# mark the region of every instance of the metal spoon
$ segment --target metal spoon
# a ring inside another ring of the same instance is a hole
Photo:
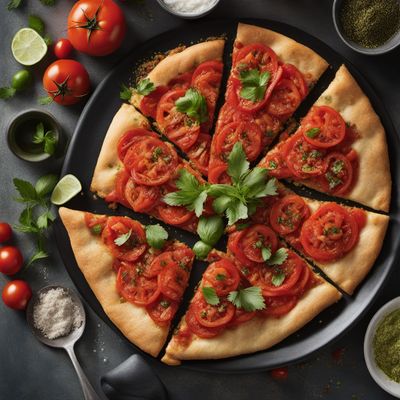
[[[101,398],[94,390],[82,369],[76,357],[74,350],[74,345],[82,335],[85,328],[86,318],[85,311],[82,303],[77,294],[70,289],[59,286],[46,286],[38,291],[33,297],[28,306],[27,311],[27,321],[31,328],[34,335],[40,341],[49,346],[57,348],[64,348],[67,352],[72,362],[78,376],[83,392],[85,400],[101,400]],[[50,339],[44,336],[42,332],[36,328],[34,324],[33,313],[34,307],[39,300],[39,295],[52,289],[56,289],[61,288],[67,292],[71,297],[73,301],[77,306],[82,319],[82,323],[80,327],[71,331],[71,333],[65,336],[54,339]]]

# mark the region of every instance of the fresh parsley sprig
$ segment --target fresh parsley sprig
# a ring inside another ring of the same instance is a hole
[[[186,91],[185,95],[176,100],[175,104],[178,111],[184,113],[188,116],[193,119],[200,124],[207,121],[209,117],[207,103],[205,98],[197,89],[191,88]]]
[[[224,223],[221,217],[216,215],[208,217],[200,216],[197,228],[197,232],[201,240],[195,243],[193,250],[196,255],[199,259],[205,259],[212,248],[218,241],[221,237],[224,231],[225,227]]]
[[[242,86],[240,93],[241,97],[254,103],[260,101],[264,98],[267,86],[270,80],[271,74],[267,71],[261,72],[257,69],[253,69],[249,70],[244,70],[240,72],[240,79]]]
[[[146,239],[149,245],[154,248],[158,249],[162,249],[164,246],[165,242],[168,238],[168,233],[161,225],[157,224],[155,225],[150,225],[146,226],[145,232],[146,234]]]
[[[56,149],[57,141],[54,132],[50,130],[46,132],[45,131],[43,123],[39,123],[36,127],[36,131],[33,138],[33,143],[38,144],[43,144],[43,151],[48,154],[50,155],[54,155]]]
[[[127,86],[123,84],[121,84],[120,89],[120,99],[123,100],[128,101],[131,99],[132,93],[132,89]]]
[[[134,88],[135,92],[136,92],[141,95],[146,96],[148,95],[156,89],[156,88],[153,82],[151,82],[149,78],[145,78],[138,82],[137,86]]]

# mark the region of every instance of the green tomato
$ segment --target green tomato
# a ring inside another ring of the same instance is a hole
[[[32,82],[32,74],[27,70],[21,70],[14,74],[12,78],[11,86],[18,91],[24,90],[29,87]]]
[[[212,250],[212,246],[202,241],[197,241],[199,242],[196,242],[193,248],[194,253],[196,254],[197,258],[203,260],[207,257],[208,253]]]

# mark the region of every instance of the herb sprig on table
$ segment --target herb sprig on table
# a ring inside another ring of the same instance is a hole
[[[17,178],[12,179],[19,196],[15,200],[25,205],[24,209],[21,213],[19,219],[19,225],[15,226],[18,231],[34,235],[36,240],[36,248],[27,265],[29,265],[38,260],[49,256],[45,248],[47,230],[55,219],[55,217],[50,209],[50,196],[54,188],[58,181],[58,176],[51,174],[40,177],[34,185],[27,181]]]
[[[38,144],[42,144],[44,153],[46,153],[50,155],[54,155],[56,149],[57,141],[57,140],[53,131],[51,130],[45,131],[43,123],[39,123],[36,127],[36,131],[33,138],[33,143]]]

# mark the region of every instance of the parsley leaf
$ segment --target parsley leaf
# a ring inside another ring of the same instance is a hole
[[[149,78],[144,78],[146,79],[142,79],[137,85],[135,89],[136,92],[141,95],[146,96],[152,92],[156,89],[155,85],[151,82]]]
[[[280,248],[268,259],[266,260],[269,266],[270,265],[282,265],[286,260],[288,256],[288,250],[284,248]]]
[[[132,95],[132,92],[130,88],[123,84],[121,84],[120,97],[120,99],[127,101],[129,101]]]
[[[228,158],[228,168],[227,172],[234,182],[238,182],[241,176],[249,170],[250,165],[246,158],[246,154],[245,153],[241,142],[236,142]]]
[[[27,266],[29,266],[36,261],[42,259],[46,258],[49,256],[48,253],[43,250],[37,249],[33,255],[32,255],[27,264]]]
[[[165,242],[168,238],[168,233],[161,225],[157,224],[155,225],[150,225],[146,226],[146,239],[149,245],[154,248],[159,249],[163,248]]]
[[[132,232],[131,228],[129,231],[124,234],[122,234],[115,239],[114,242],[117,246],[121,246],[125,244],[129,239],[132,233]]]
[[[35,189],[38,196],[42,197],[51,193],[56,185],[58,181],[58,179],[57,175],[51,174],[43,176],[39,178],[35,185]]]
[[[271,280],[272,284],[276,287],[277,287],[281,286],[284,281],[286,277],[285,273],[282,271],[280,271],[273,275],[273,276]]]
[[[320,128],[314,127],[316,128],[310,128],[310,129],[305,132],[307,133],[305,133],[307,137],[311,138],[315,138],[320,132]]]
[[[265,303],[260,287],[252,286],[238,291],[234,291],[230,292],[228,296],[228,300],[238,308],[242,308],[246,311],[250,312],[258,310],[261,310],[265,308]]]
[[[228,219],[228,225],[232,225],[234,224],[239,220],[248,218],[248,210],[247,206],[237,199],[234,199],[229,206],[226,211],[226,215]]]
[[[36,131],[33,138],[33,143],[38,144],[42,144],[43,142],[43,151],[48,154],[50,155],[54,155],[56,149],[57,141],[57,140],[53,131],[51,130],[45,132],[43,123],[39,123],[36,127]]]
[[[7,9],[10,10],[18,8],[21,6],[23,0],[10,0],[7,6]]]
[[[36,31],[39,35],[43,36],[43,35],[45,31],[45,25],[42,19],[39,17],[35,15],[30,15],[28,18],[28,26],[32,29]]]
[[[218,297],[214,288],[210,287],[203,287],[202,289],[202,293],[204,298],[208,304],[213,305],[217,305],[221,302],[220,301]]]
[[[186,114],[191,118],[195,120],[200,124],[208,120],[209,116],[206,99],[198,90],[193,88],[189,88],[186,92],[185,95],[176,100],[175,104],[178,111]]]
[[[341,160],[335,160],[331,168],[332,172],[336,175],[338,175],[343,170],[344,166],[344,162]]]
[[[240,79],[242,84],[242,88],[240,92],[241,97],[254,103],[260,101],[264,98],[267,86],[269,82],[270,78],[270,73],[267,71],[260,73],[256,68],[251,70],[244,70],[240,72]]]
[[[261,250],[263,260],[266,261],[270,260],[272,254],[271,251],[270,247],[262,247]]]
[[[29,182],[21,179],[15,178],[14,177],[13,182],[15,187],[21,196],[17,201],[25,203],[34,202],[36,202],[38,199],[37,193],[34,186]]]
[[[6,100],[12,98],[16,93],[16,89],[15,89],[11,87],[1,87],[0,90],[0,99]]]

